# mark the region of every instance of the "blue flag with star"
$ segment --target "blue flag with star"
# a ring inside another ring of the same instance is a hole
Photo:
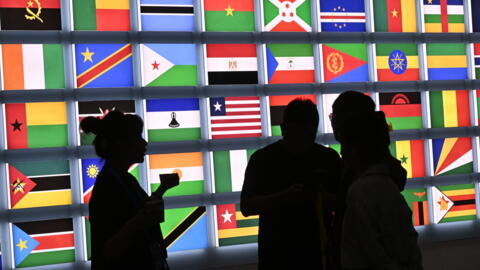
[[[226,114],[225,102],[225,98],[210,98],[210,115],[213,116],[225,116]]]
[[[13,243],[14,253],[14,261],[16,267],[31,254],[30,253],[39,245],[39,242],[32,238],[32,237],[16,226],[12,224]]]
[[[87,159],[82,159],[81,164],[82,162],[82,179],[83,191],[84,203],[88,203],[91,196],[91,193],[96,180],[98,175],[103,167],[104,161],[99,158],[89,158]]]
[[[347,1],[341,0],[320,0],[320,13],[321,31],[326,32],[362,32],[366,31],[366,21],[364,0],[351,0]]]

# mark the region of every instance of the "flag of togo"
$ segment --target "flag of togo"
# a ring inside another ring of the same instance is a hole
[[[239,204],[228,204],[224,205],[216,205],[217,216],[218,236],[219,246],[225,246],[242,244],[255,243],[258,241],[258,231],[259,221],[258,216],[252,216],[246,217],[241,214]]]
[[[60,0],[0,0],[0,21],[2,30],[61,30]]]

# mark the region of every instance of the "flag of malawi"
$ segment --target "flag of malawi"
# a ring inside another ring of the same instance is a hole
[[[272,0],[263,0],[265,31],[298,32],[309,32],[312,30],[311,25],[312,25],[311,18],[311,4],[310,0],[286,0],[282,1]]]
[[[434,223],[443,223],[460,221],[471,220],[476,220],[476,211],[475,188],[474,184],[466,184],[462,185],[442,186],[432,187],[434,211]]]
[[[218,236],[219,246],[225,246],[242,244],[255,243],[258,241],[258,231],[259,221],[258,216],[251,216],[247,217],[243,216],[240,210],[239,204],[228,204],[224,205],[216,205],[217,215]]]
[[[427,57],[428,79],[431,80],[468,79],[467,68],[466,45],[462,43],[432,43],[426,45]]]
[[[465,32],[464,15],[464,6],[463,0],[423,0],[424,13],[425,23],[425,32]]]
[[[283,120],[283,115],[287,105],[291,101],[298,98],[311,100],[312,102],[316,104],[316,95],[288,95],[286,96],[270,96],[269,99],[270,107],[271,129],[272,136],[282,136],[280,126]]]
[[[206,209],[203,205],[199,207],[194,207],[170,209],[165,209],[165,221],[160,224],[164,237],[168,252],[195,249],[207,248],[208,246],[207,219],[206,221]]]
[[[72,262],[75,261],[75,257],[74,236],[72,219],[57,219],[55,220],[49,220],[28,222],[16,223],[12,224],[12,237],[14,253],[14,259],[15,267],[19,268]]]
[[[193,0],[140,0],[140,7],[142,31],[195,31],[194,10]]]
[[[425,159],[424,144],[423,140],[411,140],[409,141],[394,141],[390,144],[390,148],[391,154],[399,160],[400,160],[401,164],[407,171],[407,177],[409,178],[424,177],[426,174],[425,163]]]
[[[267,44],[266,49],[267,71],[268,83],[272,84],[285,83],[310,83],[315,81],[314,74],[314,68],[313,47],[309,44]]]
[[[392,93],[379,93],[380,105],[380,109],[385,113],[388,123],[392,128],[393,130],[410,129],[418,129],[423,127],[422,119],[421,96],[419,92],[396,92]]]
[[[428,210],[427,190],[424,188],[418,188],[416,189],[407,189],[402,192],[402,194],[407,202],[413,213],[412,218],[414,227],[415,226],[429,225]]]
[[[431,126],[434,128],[459,127],[466,126],[470,126],[469,94],[467,90],[446,90],[442,91],[430,91],[430,104]]]
[[[254,17],[254,0],[204,0],[205,20],[205,31],[216,31],[247,32],[255,30]]]
[[[0,0],[0,16],[1,30],[61,30],[60,0]]]
[[[348,1],[338,0],[320,0],[320,14],[321,32],[364,32],[366,28],[365,24],[366,20],[365,13],[365,1],[361,0],[352,0]]]
[[[376,47],[377,73],[379,81],[404,81],[419,80],[419,67],[418,50],[416,44],[377,44]]]
[[[213,162],[214,172],[215,188],[215,192],[232,192],[241,191],[243,185],[246,167],[251,156],[256,150],[252,149],[246,150],[235,150],[219,151],[213,152]]]
[[[415,0],[374,0],[374,5],[375,31],[380,32],[417,32],[416,19],[416,5]]]
[[[439,175],[443,174],[448,175],[469,173],[473,172],[473,161],[472,142],[470,137],[465,137],[463,138],[454,138],[436,139],[432,139],[432,150],[434,170],[434,175]]]
[[[368,70],[367,49],[366,44],[346,44],[338,43],[336,44],[326,44],[322,45],[323,54],[324,80],[326,82],[344,82],[367,81],[369,80]]]
[[[73,7],[74,29],[77,30],[87,30],[110,31],[129,31],[130,29],[129,0],[73,0]]]

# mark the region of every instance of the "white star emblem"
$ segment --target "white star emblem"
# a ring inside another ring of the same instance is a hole
[[[224,218],[223,224],[224,223],[228,222],[227,221],[231,223],[232,223],[232,222],[231,218],[233,214],[229,213],[228,210],[228,208],[225,213],[225,214],[220,215]]]
[[[216,104],[212,105],[215,107],[215,111],[221,111],[222,104],[220,104],[217,100]]]

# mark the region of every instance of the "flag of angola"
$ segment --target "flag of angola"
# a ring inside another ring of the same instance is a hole
[[[418,129],[423,127],[422,119],[421,96],[420,92],[395,92],[391,93],[379,93],[380,105],[380,110],[384,112],[388,123],[391,126],[392,130],[411,129]]]
[[[250,32],[255,30],[254,17],[254,0],[206,0],[203,2],[205,13],[205,31],[220,31],[243,32]]]
[[[429,225],[428,209],[427,190],[424,188],[418,188],[416,189],[407,189],[402,192],[402,194],[404,197],[413,213],[412,217],[413,225],[416,226]]]
[[[311,4],[310,0],[286,0],[282,1],[274,0],[263,0],[264,18],[264,27],[265,31],[297,32],[312,32],[311,11]]]
[[[130,31],[130,16],[129,9],[130,11],[129,0],[73,0],[73,7],[74,29],[77,30],[87,30],[110,31]]]
[[[234,192],[241,191],[243,185],[246,167],[251,156],[256,150],[252,149],[244,150],[233,150],[217,151],[213,152],[213,166],[214,170],[215,192]]]
[[[471,220],[476,220],[476,209],[475,188],[474,184],[465,184],[461,185],[441,186],[432,187],[434,215],[434,223],[443,223],[460,221]]]
[[[165,221],[160,224],[164,238],[164,242],[168,252],[196,249],[203,249],[208,247],[207,219],[206,214],[206,209],[203,205],[198,207],[193,207],[169,209],[165,209]]]
[[[0,0],[0,16],[1,30],[61,30],[61,23],[60,0]]]
[[[410,178],[423,177],[426,175],[425,162],[424,140],[408,140],[406,141],[395,141],[391,142],[390,147],[391,154],[399,160],[400,160],[401,164],[407,171],[407,177]]]
[[[415,0],[373,0],[374,6],[374,11],[375,31],[380,32],[417,32],[416,17],[416,5]]]
[[[416,44],[376,44],[377,75],[379,81],[410,81],[419,79],[419,67],[418,50]]]
[[[238,244],[256,243],[258,240],[258,236],[259,216],[251,216],[247,217],[243,216],[240,210],[239,204],[228,204],[224,205],[216,205],[217,217],[218,238],[219,246],[239,245]]]
[[[269,96],[270,109],[271,131],[271,136],[281,136],[281,130],[280,126],[283,121],[284,112],[289,102],[293,101],[293,100],[298,98],[303,99],[308,99],[312,101],[312,102],[316,104],[316,95],[288,95],[284,96]]]

